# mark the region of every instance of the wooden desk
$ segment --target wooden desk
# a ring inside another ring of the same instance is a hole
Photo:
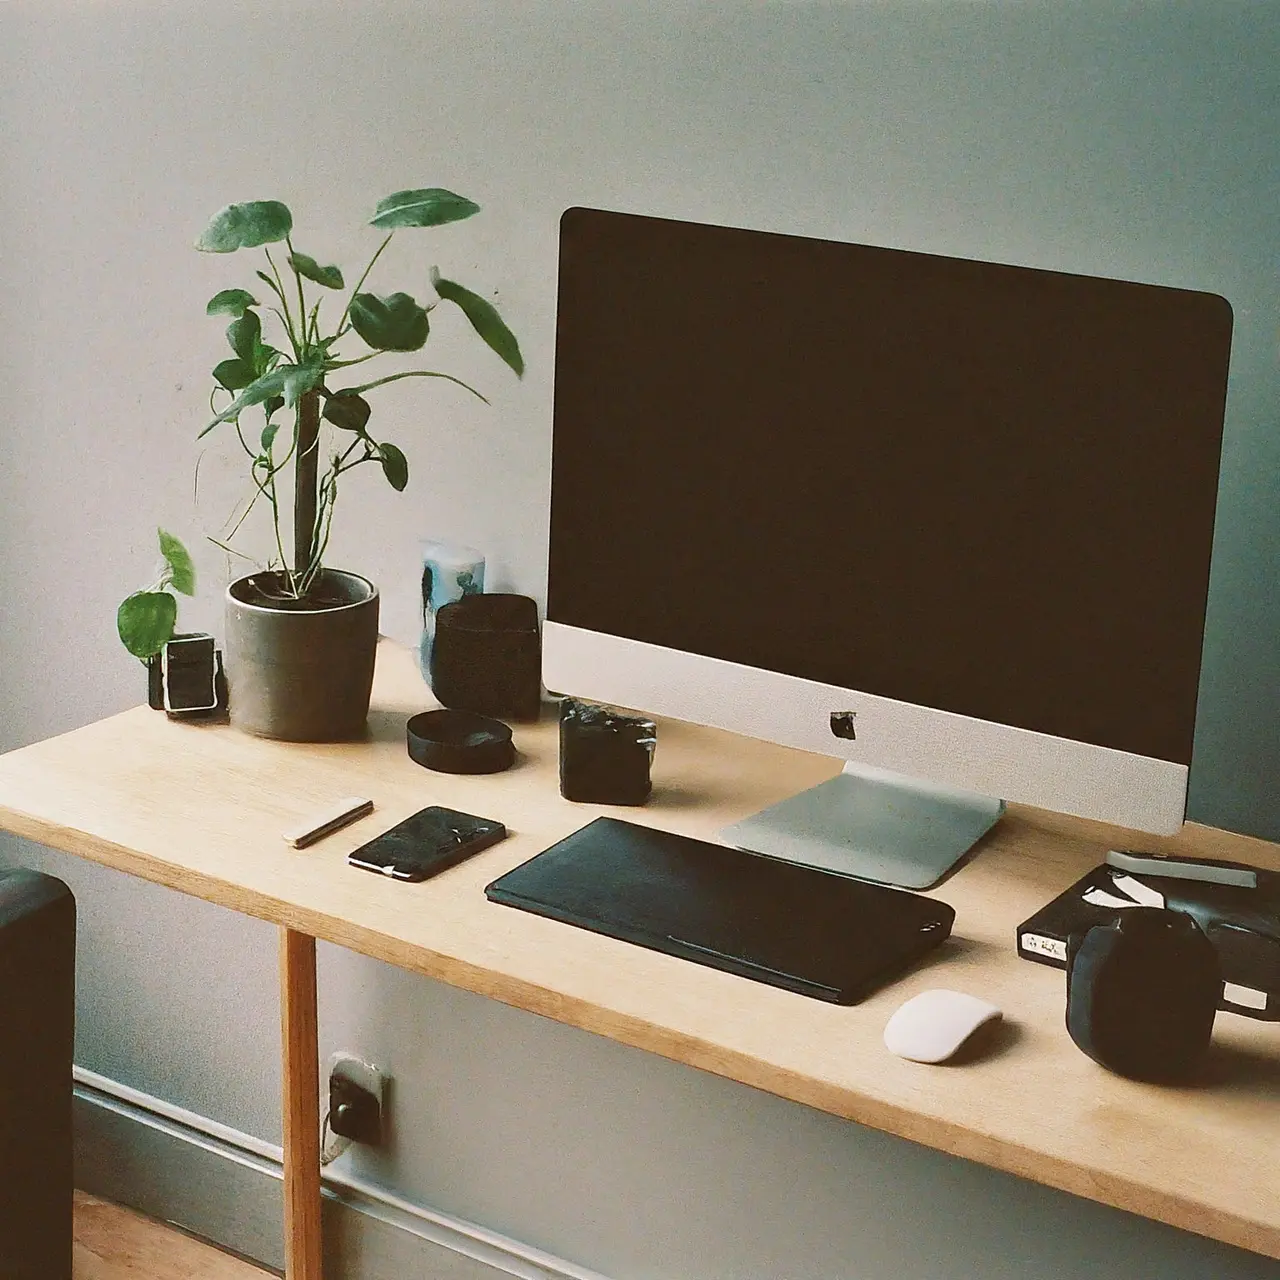
[[[652,802],[638,810],[571,805],[558,794],[556,725],[516,726],[517,765],[501,776],[453,777],[419,769],[404,754],[404,719],[432,703],[408,651],[383,643],[367,743],[305,747],[248,738],[224,725],[181,724],[143,707],[0,757],[0,829],[281,925],[287,1256],[291,1280],[319,1277],[319,1190],[314,938],[323,940],[926,1145],[1280,1259],[1280,1183],[1274,1158],[1280,1130],[1280,1026],[1219,1014],[1209,1082],[1198,1088],[1155,1088],[1111,1076],[1075,1049],[1064,1030],[1064,975],[1016,958],[1015,925],[1118,845],[1200,852],[1280,869],[1280,846],[1191,825],[1174,839],[1138,837],[1093,824],[1013,807],[974,859],[937,892],[958,912],[952,939],[923,966],[855,1008],[831,1006],[487,902],[483,886],[603,811],[698,837],[834,773],[834,761],[685,724],[660,723]],[[512,837],[435,880],[408,887],[346,867],[346,852],[431,802],[502,819]],[[898,1060],[880,1039],[887,1016],[907,997],[937,984],[970,991],[1001,1004],[1009,1022],[1000,1052],[967,1066],[934,1068]],[[375,813],[306,851],[291,850],[279,833],[326,802],[349,793],[372,797]]]

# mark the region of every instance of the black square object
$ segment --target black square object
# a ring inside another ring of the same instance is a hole
[[[541,660],[537,605],[531,597],[502,593],[469,594],[442,607],[437,614],[430,662],[432,691],[445,707],[506,719],[537,720],[541,710]]]
[[[574,802],[626,805],[643,805],[651,793],[651,762],[656,743],[656,725],[652,720],[623,714],[600,706],[566,697],[561,706],[559,733],[559,766],[561,795]]]
[[[188,711],[173,711],[168,713],[170,718],[193,719],[217,718],[226,714],[228,704],[227,687],[221,649],[215,649],[214,686],[218,704],[212,709]],[[162,654],[158,652],[146,660],[148,687],[148,705],[155,710],[165,710],[164,685]],[[172,638],[176,640],[206,638],[209,632],[176,633]]]

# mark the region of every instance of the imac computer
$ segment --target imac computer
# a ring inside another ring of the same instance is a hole
[[[722,840],[756,852],[910,888],[934,885],[1014,801],[1155,833],[1174,833],[1185,817],[1215,516],[1232,321],[1227,301],[1206,292],[576,207],[561,222],[544,679],[551,690],[753,736],[846,761],[836,777],[721,832]]]

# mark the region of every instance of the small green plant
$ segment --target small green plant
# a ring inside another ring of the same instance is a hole
[[[376,461],[394,490],[406,488],[409,467],[402,449],[369,434],[371,408],[365,394],[380,386],[408,377],[444,378],[488,403],[483,395],[458,378],[436,370],[412,369],[342,386],[331,386],[336,374],[347,381],[348,370],[387,354],[420,351],[432,331],[429,313],[443,301],[458,308],[481,339],[518,375],[525,369],[518,342],[489,301],[431,268],[435,299],[424,305],[404,291],[381,295],[363,290],[366,279],[398,230],[439,226],[474,216],[480,206],[441,187],[396,192],[379,203],[369,224],[386,232],[347,299],[335,326],[321,327],[322,297],[308,298],[307,283],[333,293],[345,290],[343,272],[335,265],[323,266],[293,245],[291,210],[276,200],[228,205],[214,216],[196,244],[200,251],[222,253],[262,248],[267,269],[255,273],[270,295],[266,307],[281,325],[286,350],[264,341],[259,301],[247,289],[233,288],[219,292],[207,303],[206,314],[231,316],[226,335],[233,355],[215,366],[211,407],[216,415],[199,435],[230,422],[249,459],[254,491],[227,538],[229,542],[259,498],[271,505],[281,598],[304,601],[319,583],[340,477],[358,465]],[[292,460],[294,467],[292,557],[286,556],[277,479]],[[340,440],[323,472],[319,466],[321,421],[331,425]],[[240,416],[259,406],[265,419],[255,444],[247,440]],[[348,359],[339,353],[338,344],[352,332],[366,349]],[[293,412],[293,428],[282,449],[276,413]],[[284,244],[283,265],[273,257],[269,245]],[[220,392],[232,398],[220,411],[215,400]]]
[[[172,592],[193,596],[195,592],[195,573],[191,558],[181,542],[163,529],[158,529],[159,543],[164,565],[156,581],[145,589],[132,593],[120,605],[117,614],[117,628],[121,640],[130,653],[145,662],[155,655],[174,634],[177,612],[177,601]]]

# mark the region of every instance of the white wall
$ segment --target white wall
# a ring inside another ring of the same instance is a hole
[[[1266,4],[1141,5],[578,2],[208,5],[188,0],[11,0],[0,7],[0,362],[0,749],[52,734],[139,701],[140,673],[114,637],[114,606],[150,574],[157,522],[191,539],[216,530],[245,483],[225,435],[210,437],[196,511],[190,487],[212,363],[223,357],[221,323],[203,317],[203,302],[222,286],[256,283],[244,257],[199,256],[190,246],[211,212],[231,199],[280,198],[294,208],[299,248],[354,272],[377,238],[363,223],[377,198],[403,186],[449,185],[485,206],[468,224],[400,236],[371,283],[424,294],[431,262],[497,297],[529,362],[523,383],[458,330],[431,338],[436,362],[491,394],[491,410],[442,385],[409,381],[379,395],[374,420],[410,457],[410,489],[397,497],[367,468],[343,491],[331,560],[380,580],[387,631],[413,636],[416,539],[430,534],[478,544],[490,555],[490,586],[544,594],[557,215],[579,203],[1210,289],[1232,300],[1237,323],[1191,816],[1280,839],[1278,716],[1258,696],[1280,686],[1277,177],[1280,154],[1280,11]],[[396,1073],[396,1147],[359,1165],[399,1191],[618,1277],[949,1277],[966,1275],[1275,1276],[1274,1265],[949,1159],[322,946],[322,1050],[352,1044]],[[274,934],[265,926],[9,841],[6,858],[49,867],[74,885],[82,912],[78,1062],[232,1125],[278,1140]],[[217,629],[225,557],[201,547],[202,592],[183,622]]]

